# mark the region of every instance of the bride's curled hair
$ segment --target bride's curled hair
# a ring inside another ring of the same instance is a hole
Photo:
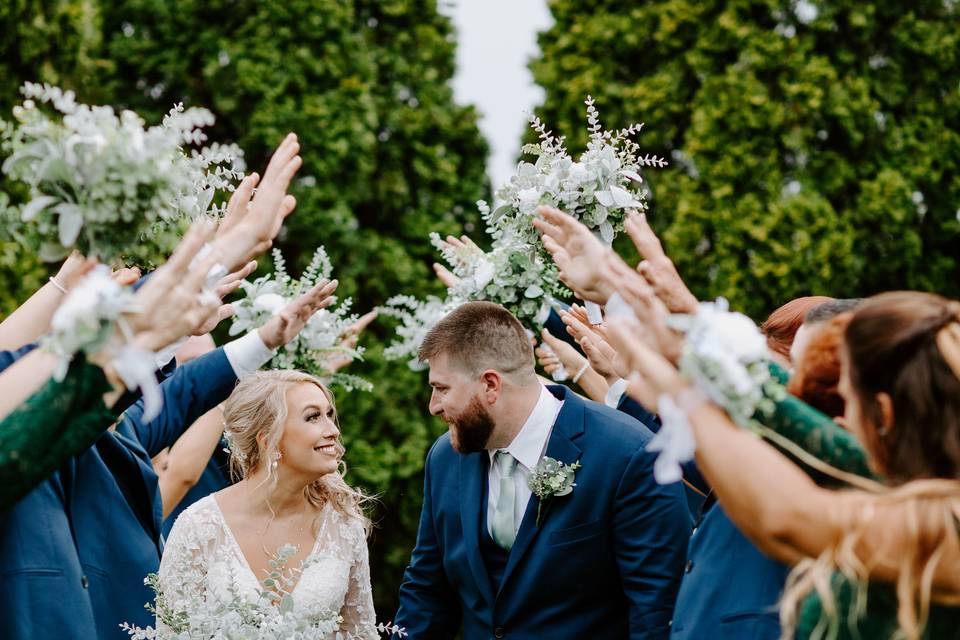
[[[230,462],[232,475],[245,479],[265,465],[267,470],[267,481],[275,485],[277,481],[276,467],[269,462],[275,459],[288,415],[287,391],[299,384],[310,383],[321,389],[334,411],[334,422],[339,426],[334,396],[321,380],[305,372],[290,370],[270,370],[257,372],[243,378],[223,406],[225,426],[224,434],[230,444]],[[360,491],[347,484],[344,478],[346,466],[342,458],[345,449],[338,439],[337,445],[340,456],[338,470],[316,480],[304,489],[305,498],[318,509],[328,503],[341,514],[359,520],[369,534],[370,522],[363,509],[370,499]],[[261,448],[257,436],[262,433],[265,437],[265,447]]]

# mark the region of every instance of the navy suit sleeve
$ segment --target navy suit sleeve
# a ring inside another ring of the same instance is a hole
[[[399,607],[394,624],[405,629],[408,638],[420,640],[446,639],[455,639],[461,623],[460,603],[446,576],[443,566],[442,552],[435,529],[431,493],[430,467],[437,445],[435,444],[428,455],[425,467],[424,497],[416,543],[402,581],[399,593]]]
[[[650,412],[641,404],[624,393],[616,409],[627,414],[641,422],[653,433],[657,433],[661,426],[659,418],[654,414]]]
[[[649,411],[640,403],[624,394],[619,403],[617,409],[638,420],[654,433],[658,432],[661,426],[661,422],[657,416]],[[700,473],[694,461],[691,461],[682,465],[684,479],[696,489],[696,494],[688,493],[688,500],[700,494],[709,493],[710,489],[709,485]]]
[[[0,351],[0,372],[11,366],[12,364],[38,347],[39,343],[33,342],[35,343],[30,343],[13,351]]]
[[[146,451],[152,457],[175,442],[183,432],[200,417],[226,399],[235,387],[237,378],[222,347],[177,368],[172,375],[160,384],[163,400],[163,406],[158,416],[149,422],[143,420],[144,405],[142,399],[126,410],[121,420],[130,426]]]
[[[620,481],[615,498],[613,532],[615,552],[624,592],[630,603],[630,639],[635,640],[667,640],[670,630],[669,626],[683,571],[689,537],[691,532],[691,522],[681,484],[658,485],[653,476],[654,456],[640,448],[631,458]]]

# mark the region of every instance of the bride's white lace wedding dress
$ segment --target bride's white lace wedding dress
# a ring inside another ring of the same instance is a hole
[[[258,602],[261,580],[253,574],[215,499],[212,495],[198,501],[179,516],[166,543],[159,571],[159,585],[169,610],[187,613],[217,610],[217,605],[231,602],[238,594],[251,603]],[[378,638],[370,581],[368,554],[365,532],[360,522],[338,512],[328,504],[322,510],[316,543],[290,595],[293,600],[292,615],[301,621],[322,620],[340,615],[339,630],[323,637],[371,640]],[[158,618],[158,631],[167,626]]]

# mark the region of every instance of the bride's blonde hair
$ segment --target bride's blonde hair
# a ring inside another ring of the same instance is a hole
[[[919,640],[927,621],[932,601],[953,605],[960,604],[958,594],[938,592],[933,585],[934,575],[945,554],[960,555],[960,337],[960,304],[932,294],[913,292],[893,292],[873,297],[856,311],[845,333],[846,364],[851,388],[866,419],[861,426],[865,446],[879,471],[886,477],[890,487],[877,484],[854,493],[856,505],[843,513],[843,534],[817,558],[804,560],[796,566],[787,582],[781,604],[782,638],[792,638],[801,601],[814,590],[820,597],[826,618],[821,620],[813,637],[836,636],[841,619],[866,613],[867,584],[872,570],[881,562],[895,562],[898,568],[896,581],[898,637]],[[875,510],[894,506],[905,512],[903,545],[895,550],[896,557],[860,557],[856,551],[861,538],[876,528]],[[831,583],[836,570],[850,581],[853,592],[852,611],[838,611]],[[887,426],[876,398],[881,392],[890,396],[894,409],[891,424]]]
[[[272,464],[279,452],[279,447],[288,413],[286,393],[290,388],[303,383],[314,384],[323,392],[334,411],[333,421],[339,426],[334,396],[321,380],[305,372],[289,370],[258,371],[243,378],[223,406],[225,426],[224,434],[230,444],[230,461],[231,471],[235,477],[245,478],[265,465],[267,470],[267,480],[274,487],[277,482],[276,465]],[[359,490],[348,485],[344,479],[346,467],[342,457],[345,449],[338,438],[337,446],[340,459],[337,471],[323,476],[304,488],[304,495],[312,506],[319,508],[328,503],[341,514],[359,520],[368,534],[371,524],[363,509],[371,499]],[[265,436],[265,448],[259,447],[258,436],[262,432]]]

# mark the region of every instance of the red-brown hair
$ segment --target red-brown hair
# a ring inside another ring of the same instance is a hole
[[[799,361],[794,363],[794,373],[788,384],[788,391],[832,418],[844,415],[844,401],[838,390],[841,373],[841,350],[843,346],[844,332],[852,317],[852,313],[845,313],[817,325]]]
[[[789,360],[791,347],[795,336],[809,311],[824,303],[835,299],[825,296],[809,296],[794,299],[774,310],[761,326],[761,330],[767,338],[767,344],[769,349]]]

